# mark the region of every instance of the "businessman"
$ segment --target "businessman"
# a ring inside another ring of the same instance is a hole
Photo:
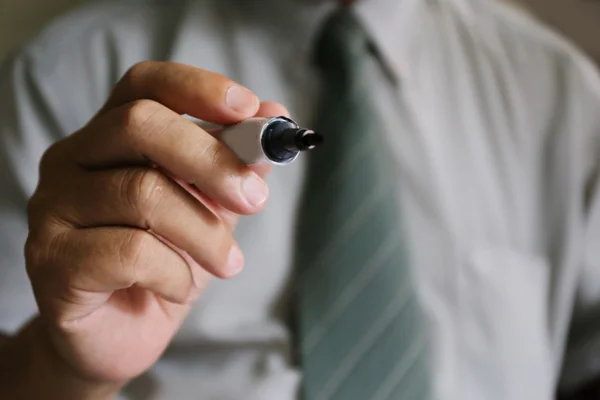
[[[149,399],[372,400],[395,399],[526,400],[599,398],[596,386],[600,370],[600,188],[598,184],[600,141],[600,77],[591,63],[570,44],[508,6],[487,0],[367,0],[359,1],[227,0],[115,0],[90,3],[53,23],[5,63],[0,74],[0,332],[0,399]],[[253,116],[289,115],[326,136],[323,147],[285,167],[246,166],[197,120],[228,125]]]

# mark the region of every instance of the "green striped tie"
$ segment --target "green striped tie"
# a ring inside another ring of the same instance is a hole
[[[365,63],[371,55],[367,36],[350,10],[342,7],[325,25],[317,44],[316,59],[324,74],[324,98],[316,128],[325,135],[325,143],[311,154],[297,241],[298,291],[298,329],[299,349],[304,376],[303,400],[353,400],[428,399],[429,377],[425,353],[426,340],[400,227],[397,192],[397,177],[386,151],[385,141],[365,79]]]

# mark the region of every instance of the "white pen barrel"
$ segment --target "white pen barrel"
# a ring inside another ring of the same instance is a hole
[[[233,150],[240,160],[247,164],[271,164],[272,162],[266,155],[263,149],[261,141],[261,136],[265,126],[272,120],[269,118],[251,118],[242,122],[225,128],[219,136],[220,140]]]

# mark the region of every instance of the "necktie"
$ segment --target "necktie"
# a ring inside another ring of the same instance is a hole
[[[342,8],[329,19],[319,37],[316,50],[316,61],[324,76],[324,97],[315,126],[326,137],[323,145],[311,153],[297,234],[296,255],[298,295],[296,324],[299,343],[299,354],[304,375],[302,397],[306,400],[350,400],[427,399],[429,391],[429,377],[425,354],[426,339],[403,241],[395,175],[380,127],[376,110],[371,100],[364,72],[370,49],[368,38],[350,9]]]

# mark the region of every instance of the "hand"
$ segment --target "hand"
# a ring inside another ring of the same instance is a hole
[[[210,277],[231,278],[242,269],[243,257],[230,232],[237,215],[255,213],[265,206],[267,187],[263,179],[269,168],[244,166],[231,151],[214,137],[180,115],[186,114],[217,124],[235,123],[249,117],[288,114],[283,107],[273,103],[260,104],[255,95],[226,78],[200,69],[173,63],[144,62],[133,67],[119,82],[105,105],[85,127],[51,147],[41,160],[39,185],[29,204],[29,235],[26,247],[26,262],[44,329],[57,353],[76,373],[98,382],[125,382],[150,367],[159,357],[184,319],[192,301],[198,296]],[[161,171],[178,178],[181,186]]]

